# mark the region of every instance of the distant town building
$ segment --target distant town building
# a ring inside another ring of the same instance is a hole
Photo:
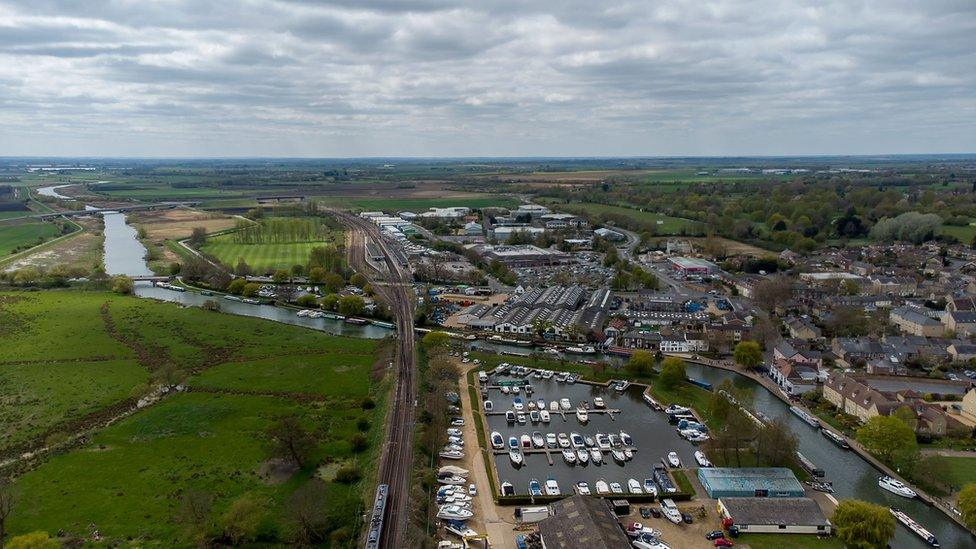
[[[626,240],[626,236],[620,232],[605,228],[599,228],[594,231],[594,234],[602,238],[613,241],[622,241]]]
[[[715,264],[703,259],[686,257],[673,257],[668,260],[672,272],[679,278],[687,278],[707,276],[718,271],[718,267]]]
[[[889,320],[903,332],[914,335],[930,337],[936,337],[942,335],[944,331],[942,323],[937,320],[926,315],[918,309],[913,307],[900,307],[893,309],[890,313]]]

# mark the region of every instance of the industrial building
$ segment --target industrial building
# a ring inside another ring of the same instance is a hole
[[[527,267],[564,264],[573,262],[574,258],[569,254],[552,249],[545,249],[530,245],[499,245],[495,246],[487,245],[477,245],[472,248],[488,262],[495,260],[510,268],[521,267]]]
[[[671,271],[679,278],[692,278],[710,275],[716,273],[719,269],[715,264],[703,259],[686,257],[673,257],[668,260]]]
[[[745,498],[758,497],[781,498],[799,498],[804,496],[804,488],[790,469],[783,467],[773,467],[771,468],[699,468],[698,473],[698,478],[710,498],[714,499],[725,498]]]
[[[492,234],[495,239],[500,242],[507,242],[516,233],[523,233],[531,238],[535,238],[538,235],[546,232],[546,229],[540,227],[526,226],[497,226],[492,230]]]
[[[538,527],[544,549],[613,548],[630,548],[630,542],[606,499],[573,495],[550,505],[551,516],[542,520]]]
[[[751,497],[725,497],[718,500],[718,511],[722,517],[731,519],[741,533],[821,534],[830,536],[832,527],[815,500],[805,497],[789,497],[772,499]]]

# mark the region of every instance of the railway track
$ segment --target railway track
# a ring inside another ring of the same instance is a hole
[[[373,282],[386,282],[386,284],[373,284],[374,292],[389,304],[395,316],[398,335],[395,360],[396,384],[387,417],[387,431],[380,463],[378,483],[388,485],[384,515],[378,545],[384,548],[399,548],[405,545],[404,539],[409,513],[409,491],[413,452],[414,406],[416,397],[415,368],[414,309],[412,296],[411,275],[394,257],[377,227],[365,220],[343,212],[335,211],[336,217],[351,229],[349,244],[350,263]],[[367,236],[380,247],[386,258],[387,272],[383,273],[368,264],[364,248]]]

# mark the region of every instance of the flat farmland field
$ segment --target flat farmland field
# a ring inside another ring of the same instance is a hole
[[[58,227],[50,223],[35,221],[27,221],[25,222],[9,222],[5,224],[0,224],[0,257],[11,254],[16,248],[38,244],[46,240],[57,236],[59,232]]]
[[[630,208],[596,203],[573,203],[553,205],[557,209],[580,215],[585,215],[597,220],[618,216],[626,218],[661,235],[667,235],[680,234],[684,231],[691,235],[701,231],[701,224],[693,220],[674,217],[659,213],[642,211]]]
[[[0,457],[12,457],[45,441],[38,433],[61,432],[67,436],[84,427],[89,434],[80,444],[40,461],[17,478],[14,487],[24,505],[18,505],[6,525],[11,536],[40,530],[88,539],[94,527],[107,543],[178,546],[198,545],[199,539],[226,540],[222,517],[238,499],[254,505],[261,527],[246,540],[271,545],[289,545],[293,540],[285,502],[299,488],[322,481],[328,534],[340,540],[355,540],[360,508],[377,458],[387,384],[373,369],[389,360],[383,342],[327,336],[319,332],[271,322],[99,292],[59,291],[0,294],[0,337],[6,342],[0,353],[0,419],[7,428],[0,442]],[[291,418],[313,437],[301,467],[272,453],[268,428],[283,418]],[[187,389],[175,392],[108,425],[92,422],[101,413],[127,408],[163,373],[175,370]],[[179,518],[186,492],[201,491],[212,504],[205,524],[191,531]],[[366,480],[336,481],[337,470],[356,467]],[[42,333],[51,346],[31,346]],[[360,406],[367,396],[377,404],[373,408]]]
[[[233,267],[241,257],[254,271],[262,271],[278,269],[287,269],[296,264],[306,264],[312,248],[329,244],[329,241],[270,244],[241,244],[233,242],[229,234],[209,239],[203,247],[202,251],[215,257],[226,265]]]

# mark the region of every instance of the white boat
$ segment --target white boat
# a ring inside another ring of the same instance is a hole
[[[543,492],[542,491],[541,485],[537,479],[534,478],[529,481],[529,491],[530,495],[535,496],[541,496]]]
[[[530,400],[528,403],[528,408],[530,411],[534,411],[536,408],[536,404],[535,402]]]
[[[569,448],[570,444],[570,440],[568,436],[564,433],[559,433],[557,437],[558,445],[562,448]]]
[[[649,478],[645,478],[642,486],[644,493],[651,495],[657,495],[657,489],[653,479]]]
[[[623,494],[623,490],[622,485],[616,482],[611,482],[609,486],[610,486],[610,491],[615,494]]]
[[[538,399],[536,402],[536,406],[538,410],[543,411],[541,410],[545,410],[546,406],[545,400],[543,399]]]
[[[491,447],[497,450],[500,450],[505,447],[505,440],[502,436],[502,434],[497,431],[491,431]]]
[[[439,453],[439,457],[446,459],[457,460],[463,459],[465,455],[462,451],[453,449],[446,449]]]
[[[501,392],[504,394],[510,394],[511,390],[509,386],[502,386],[501,388]]]
[[[445,522],[445,531],[453,534],[463,539],[465,538],[469,538],[478,536],[478,532],[462,523],[450,521],[451,522]]]
[[[583,495],[590,495],[591,493],[588,484],[584,481],[580,481],[575,485],[575,489],[578,494]]]
[[[595,447],[596,443],[594,438],[590,436],[584,436],[584,440],[586,447],[591,448]]]
[[[471,518],[474,514],[471,510],[461,506],[451,504],[453,505],[446,505],[441,507],[437,513],[437,517],[443,519],[463,520]]]
[[[514,486],[508,481],[503,481],[500,487],[502,497],[503,496],[511,496],[515,495]]]
[[[521,424],[525,424],[526,422],[526,415],[522,412],[517,412],[516,415],[517,422]]]
[[[620,434],[620,439],[622,443],[626,446],[633,446],[633,440],[631,436],[625,432],[622,431],[618,434]]]
[[[695,451],[694,455],[695,459],[699,466],[705,468],[712,467],[712,463],[708,460],[704,452],[700,451]]]
[[[672,499],[663,499],[660,505],[662,512],[667,519],[676,524],[682,524],[682,519],[681,514],[678,508]]]
[[[591,346],[587,345],[581,346],[570,346],[565,348],[565,352],[575,354],[595,354],[596,352],[595,348]]]
[[[611,445],[609,439],[606,435],[602,433],[597,433],[596,438],[597,446],[603,451],[610,451]]]
[[[571,409],[571,403],[569,399],[567,398],[563,398],[559,400],[559,404],[560,408],[564,411],[567,411]]]
[[[790,409],[791,412],[798,417],[803,421],[812,427],[819,429],[821,425],[818,419],[808,413],[804,410],[796,406],[791,406]]]
[[[633,450],[630,448],[625,448],[622,450],[623,452],[626,460],[630,460],[634,457]]]
[[[667,458],[667,463],[670,467],[675,468],[681,468],[681,463],[677,453],[672,451],[668,453]]]
[[[633,494],[642,494],[643,492],[640,482],[639,483],[636,479],[630,478],[627,483],[629,492]]]
[[[934,535],[905,513],[896,508],[890,508],[889,511],[896,519],[899,522],[918,536],[927,544],[932,547],[940,547],[940,543]]]
[[[546,495],[555,496],[560,495],[560,490],[558,484],[556,480],[550,477],[546,480],[545,485],[545,491]]]
[[[313,311],[306,309],[296,312],[297,316],[302,317],[306,317]],[[161,284],[157,284],[158,287]]]
[[[533,445],[531,436],[527,434],[523,434],[520,438],[520,446],[525,449],[531,449]]]
[[[567,448],[562,450],[562,454],[564,459],[566,463],[572,465],[576,463],[576,453],[572,450]]]
[[[582,437],[579,433],[573,432],[570,435],[570,439],[571,443],[574,448],[581,448],[585,447],[585,443]]]
[[[493,409],[493,403],[491,400],[488,400],[484,401],[484,410],[487,412],[491,412]]]
[[[577,456],[577,460],[580,464],[584,464],[588,463],[589,459],[589,452],[585,449],[581,448],[576,451]]]
[[[603,479],[601,479],[596,482],[595,486],[596,488],[597,494],[608,494],[610,491],[608,483]]]
[[[670,415],[677,414],[684,414],[690,412],[689,408],[673,404],[671,404],[664,409],[665,413]]]
[[[595,464],[601,464],[603,460],[603,454],[599,449],[593,448],[589,450],[590,456],[591,461]]]
[[[878,480],[879,487],[900,496],[911,499],[917,497],[917,493],[913,490],[903,483],[893,478],[886,476],[881,476]]]
[[[558,441],[555,433],[546,433],[546,443],[548,447],[553,448],[558,447]]]
[[[514,423],[516,420],[516,415],[514,411],[510,410],[509,410],[505,412],[506,420],[506,421],[510,423]]]
[[[581,423],[588,423],[588,413],[585,409],[577,408],[576,413],[577,420]]]
[[[438,468],[438,473],[442,475],[455,475],[463,477],[467,477],[469,474],[469,470],[461,467],[450,465],[446,465]]]
[[[550,406],[549,407],[550,411],[555,412],[559,411],[559,403],[554,400],[550,402]]]
[[[551,419],[550,413],[549,412],[545,410],[541,410],[539,413],[540,420],[544,423],[549,423]]]
[[[623,465],[627,460],[625,455],[623,451],[614,447],[611,451],[612,457],[613,455],[614,460]]]
[[[593,403],[595,408],[604,408],[605,406],[605,402],[603,398],[598,396],[593,398]]]
[[[529,415],[530,419],[530,421],[534,423],[538,423],[540,420],[540,413],[536,410],[532,410]]]
[[[511,393],[516,395],[520,393],[521,389],[519,385],[513,385],[511,389]]]
[[[524,457],[521,452],[520,453],[517,449],[513,449],[509,451],[509,456],[511,461],[514,466],[518,467],[524,463]]]
[[[537,448],[543,448],[546,444],[544,436],[539,431],[535,431],[532,435],[532,439],[533,445]]]
[[[441,477],[437,479],[439,484],[446,485],[461,486],[467,482],[466,478],[456,475],[450,475],[452,476]]]
[[[523,411],[524,407],[524,406],[523,402],[521,398],[517,398],[513,399],[513,407],[516,412],[518,412]]]

